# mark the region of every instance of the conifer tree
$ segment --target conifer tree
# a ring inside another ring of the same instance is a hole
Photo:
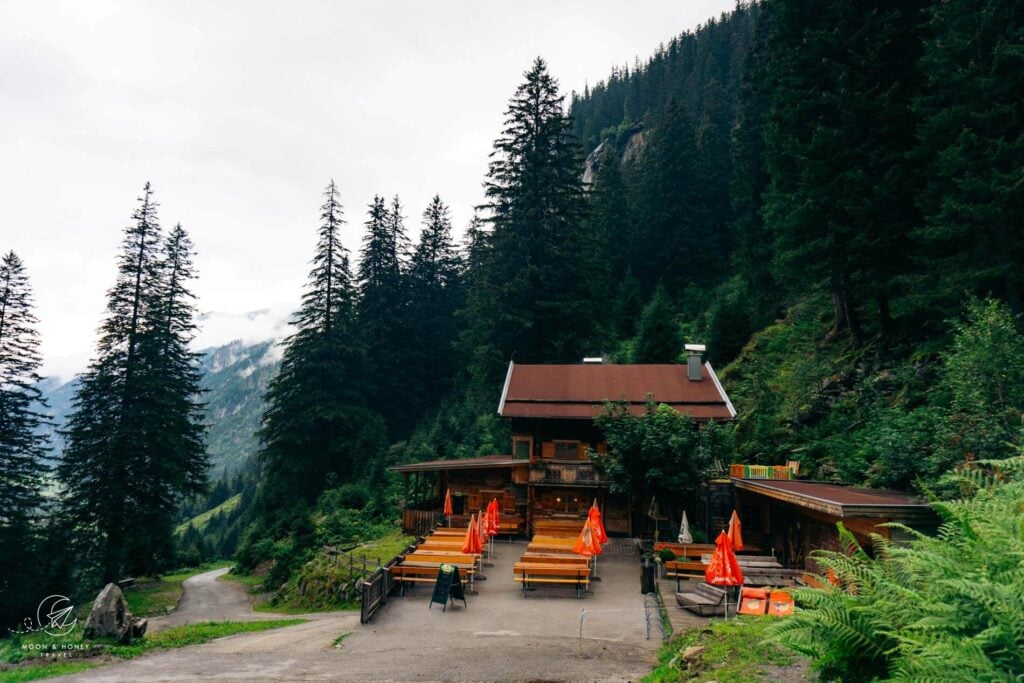
[[[147,183],[122,241],[116,282],[108,293],[107,313],[101,325],[96,356],[82,375],[65,432],[67,446],[56,473],[63,487],[62,512],[74,532],[85,581],[122,579],[124,572],[153,572],[169,557],[171,515],[183,497],[204,487],[206,466],[193,357],[186,349],[193,330],[193,308],[186,284],[191,277],[190,246],[184,231],[176,229],[165,253],[151,186]]]
[[[409,318],[411,329],[415,330],[415,343],[411,350],[408,370],[417,380],[407,383],[407,390],[412,390],[418,395],[412,404],[416,414],[422,414],[422,406],[434,403],[446,392],[456,371],[453,342],[457,332],[455,312],[461,305],[462,293],[460,273],[462,265],[451,235],[452,228],[448,208],[436,194],[423,213],[423,229],[409,266]]]
[[[137,515],[137,525],[149,531],[136,537],[136,546],[131,551],[133,556],[170,561],[172,517],[181,497],[201,492],[205,489],[208,460],[204,441],[205,431],[199,365],[200,355],[188,350],[196,329],[194,297],[188,284],[196,278],[192,261],[194,248],[188,233],[179,222],[164,239],[159,269],[159,278],[149,295],[152,299],[147,308],[146,332],[141,345],[149,394],[150,413],[161,418],[147,422],[145,441],[150,452],[149,464],[154,470],[147,481],[151,489],[142,493],[149,503]]]
[[[256,525],[247,536],[250,542],[264,534],[273,539],[290,537],[298,549],[292,559],[298,561],[312,531],[307,513],[323,490],[361,475],[364,460],[375,457],[385,436],[379,418],[365,408],[365,352],[356,325],[356,295],[347,250],[341,242],[342,208],[334,181],[326,188],[315,252],[302,304],[293,321],[294,331],[286,340],[279,372],[266,393],[267,407],[259,434],[262,475],[256,502]],[[260,561],[259,550],[243,543],[241,553],[244,563]],[[387,213],[380,201],[379,221],[386,228]],[[283,562],[279,574],[287,576],[288,567]]]
[[[497,352],[479,380],[487,386],[497,381],[509,356],[522,361],[562,361],[580,358],[594,332],[594,308],[588,298],[586,272],[595,266],[587,249],[581,249],[585,203],[578,143],[570,131],[570,121],[563,111],[563,98],[543,59],[537,58],[509,103],[502,135],[496,140],[485,186],[492,253],[487,295],[476,304],[483,307],[471,317],[484,327],[478,336]]]
[[[33,551],[38,542],[37,521],[44,511],[45,503],[42,491],[45,476],[48,470],[48,439],[40,428],[48,422],[42,411],[47,407],[38,387],[41,360],[32,291],[23,263],[14,251],[9,251],[0,262],[0,548],[4,549],[0,554],[0,628],[4,628],[29,614],[39,598],[33,585],[38,574]]]
[[[396,195],[389,208],[382,197],[378,196],[370,204],[358,271],[359,296],[357,309],[360,332],[368,352],[367,363],[374,379],[370,388],[371,406],[386,416],[393,436],[399,437],[412,428],[412,407],[405,374],[408,370],[410,341],[408,298],[404,257],[408,249],[401,204]]]
[[[637,363],[675,363],[682,349],[682,341],[671,302],[664,288],[659,285],[656,289],[654,295],[643,311],[638,326],[638,331],[633,361]]]
[[[1005,298],[1017,314],[1024,310],[1024,231],[1020,215],[1024,214],[1024,185],[1021,181],[1021,160],[1024,156],[1024,108],[1020,95],[1024,82],[1020,45],[1024,39],[1024,12],[1015,0],[995,0],[979,3],[952,2],[932,3],[926,15],[929,36],[921,62],[926,81],[915,105],[921,118],[921,154],[926,157],[928,182],[920,203],[925,215],[925,225],[914,234],[922,266],[922,278],[914,287],[924,305],[943,314],[950,314],[949,301],[959,301],[966,291],[982,296],[990,292]]]

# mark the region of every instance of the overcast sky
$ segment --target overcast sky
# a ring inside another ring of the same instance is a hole
[[[500,130],[505,106],[535,55],[544,57],[566,93],[605,78],[611,67],[647,57],[661,42],[733,7],[733,0],[506,2],[124,2],[0,0],[0,250],[14,249],[25,261],[35,292],[47,372],[66,377],[83,368],[91,354],[108,287],[113,283],[115,252],[144,181],[153,182],[164,227],[180,221],[189,229],[197,246],[199,310],[213,314],[199,340],[204,346],[264,336],[298,301],[311,253],[322,190],[332,176],[338,182],[346,212],[345,246],[357,254],[366,207],[374,194],[402,196],[412,237],[418,236],[421,211],[435,192],[450,205],[456,230],[461,233],[478,202],[492,142]],[[264,309],[271,312],[252,321],[242,314]]]

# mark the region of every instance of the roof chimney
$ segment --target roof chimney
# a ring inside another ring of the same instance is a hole
[[[687,353],[687,367],[688,379],[692,381],[701,381],[703,376],[702,373],[702,356],[706,349],[705,345],[695,344],[686,344],[684,347]]]

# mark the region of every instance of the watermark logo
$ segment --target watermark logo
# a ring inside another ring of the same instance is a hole
[[[37,609],[36,619],[37,627],[49,635],[57,637],[69,634],[78,623],[74,613],[74,606],[66,596],[56,594],[48,596],[41,601]]]

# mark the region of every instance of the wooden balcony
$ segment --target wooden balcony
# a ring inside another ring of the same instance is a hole
[[[730,476],[735,478],[752,479],[783,480],[795,479],[796,470],[798,463],[792,463],[785,466],[769,466],[755,465],[733,464],[729,465]]]
[[[607,481],[590,462],[541,462],[531,464],[529,475],[530,484],[561,486],[596,486],[605,485]]]

